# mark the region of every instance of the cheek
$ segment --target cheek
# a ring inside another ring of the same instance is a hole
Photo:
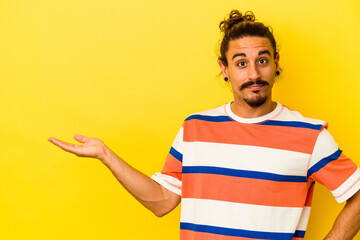
[[[232,83],[236,84],[240,84],[244,82],[247,78],[246,73],[247,72],[242,70],[236,69],[235,70],[229,71],[229,76],[232,82]]]
[[[238,88],[236,82],[232,80],[231,79],[228,83],[229,85],[228,86],[232,91],[233,92]]]
[[[276,69],[274,68],[270,68],[266,69],[264,72],[263,70],[263,74],[262,76],[268,80],[268,81],[275,78],[276,74]]]

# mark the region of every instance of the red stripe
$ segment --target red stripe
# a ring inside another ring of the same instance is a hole
[[[347,157],[343,154],[341,154],[339,158],[329,163],[324,167],[317,172],[313,174],[312,174],[311,178],[320,183],[324,185],[331,191],[335,190],[336,189],[342,184],[356,171],[358,167],[357,166],[351,159]]]
[[[197,141],[223,143],[264,147],[294,151],[311,154],[318,135],[319,131],[311,129],[291,127],[248,124],[241,123],[232,121],[233,122],[211,122],[193,119],[185,122],[184,125],[184,141],[190,142]]]
[[[187,198],[208,199],[233,202],[271,206],[290,207],[303,207],[307,198],[308,190],[311,185],[312,184],[307,182],[303,183],[293,182],[279,182],[257,179],[253,179],[237,177],[209,174],[183,174],[183,182],[182,197]]]
[[[227,236],[215,234],[199,232],[197,232],[189,230],[180,230],[180,239],[183,240],[262,240],[260,239],[248,238],[231,236]]]
[[[163,168],[161,172],[161,173],[169,175],[174,177],[181,181],[182,179],[182,163],[177,159],[170,154],[168,154]]]
[[[314,190],[315,184],[311,184],[311,185],[308,191],[307,197],[305,203],[304,207],[305,206],[310,207],[312,206],[312,202]]]
[[[180,240],[264,240],[262,239],[248,238],[232,236],[227,236],[215,234],[199,232],[195,232],[190,230],[180,230]],[[304,238],[295,237],[291,240],[303,240]]]

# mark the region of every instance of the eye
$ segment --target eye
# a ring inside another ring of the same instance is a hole
[[[259,62],[261,65],[264,65],[268,63],[268,60],[266,59],[260,59]]]
[[[241,61],[236,64],[240,67],[245,67],[246,66],[246,62],[245,61]]]

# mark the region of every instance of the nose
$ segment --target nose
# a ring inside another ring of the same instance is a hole
[[[260,76],[259,71],[256,65],[257,64],[252,64],[248,67],[247,71],[248,69],[247,75],[248,73],[248,79],[251,80],[258,80]]]

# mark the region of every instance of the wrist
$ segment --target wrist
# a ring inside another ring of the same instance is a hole
[[[101,154],[99,154],[98,158],[101,162],[107,166],[110,164],[111,160],[112,151],[105,145],[104,144]]]
[[[103,151],[103,152],[98,158],[103,164],[113,172],[115,172],[122,171],[122,170],[126,165],[126,163],[109,148],[105,145]]]

